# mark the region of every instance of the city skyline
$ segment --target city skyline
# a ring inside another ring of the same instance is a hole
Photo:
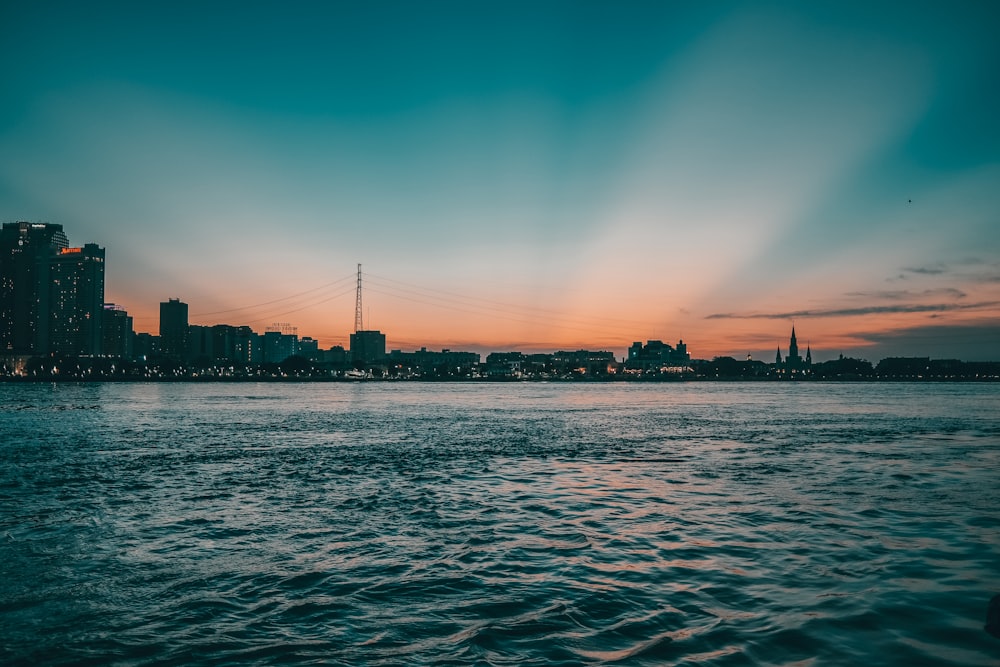
[[[995,360],[1000,336],[1000,92],[993,86],[1000,50],[992,34],[999,10],[987,5],[891,7],[730,3],[705,8],[633,3],[612,8],[588,3],[411,6],[391,3],[380,7],[307,6],[299,17],[245,5],[242,10],[132,7],[111,9],[4,7],[4,23],[15,28],[0,50],[10,67],[0,74],[0,218],[62,224],[79,246],[93,242],[107,249],[106,301],[125,306],[139,331],[156,332],[158,303],[177,297],[191,305],[191,323],[264,326],[290,320],[325,347],[348,344],[354,310],[353,266],[366,266],[365,323],[386,333],[388,347],[490,350],[626,349],[635,340],[689,341],[694,356],[772,357],[793,323],[818,360],[846,355],[875,359],[900,355]]]
[[[504,358],[524,353],[548,356],[584,354],[592,362],[614,361],[617,355],[609,350],[598,351],[585,344],[575,351],[533,349],[516,346],[501,350],[471,345],[467,351],[455,351],[443,346],[441,353],[428,350],[426,341],[406,344],[414,351],[408,353],[402,344],[388,355],[387,335],[366,325],[363,313],[363,273],[361,265],[349,276],[290,297],[245,308],[196,315],[202,322],[189,322],[189,305],[176,297],[160,302],[156,333],[137,331],[124,305],[104,302],[105,249],[91,242],[82,247],[71,247],[61,224],[20,222],[3,224],[0,245],[0,333],[10,359],[49,356],[118,357],[125,361],[157,359],[175,362],[278,363],[300,355],[309,360],[366,367],[421,354],[437,357],[498,356]],[[273,322],[261,333],[245,323],[248,308],[284,309],[283,316],[341,297],[349,291],[355,295],[355,319],[348,346],[333,344],[328,351],[307,332],[300,339],[297,327],[288,322]],[[634,340],[620,361],[663,370],[661,366],[682,367],[693,361],[682,338],[675,346],[658,339],[647,339],[645,344]],[[777,345],[774,367],[795,373],[812,368],[813,358],[809,342],[801,355],[793,323],[787,348]],[[398,285],[394,288],[423,299],[442,297]],[[883,358],[882,362],[921,362],[921,356]],[[444,307],[460,309],[471,307],[447,294],[453,305]],[[745,360],[763,366],[762,357],[748,353]],[[209,315],[226,315],[225,322],[204,320]],[[730,355],[715,355],[714,359],[736,361]],[[344,285],[348,278],[357,280],[349,290]],[[336,289],[333,298],[318,291]],[[939,368],[955,373],[947,363]],[[839,354],[840,361],[857,361]],[[245,322],[234,326],[231,321]]]

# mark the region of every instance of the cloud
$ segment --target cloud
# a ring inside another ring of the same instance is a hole
[[[966,293],[958,289],[952,288],[940,288],[936,289],[929,289],[919,292],[908,290],[886,290],[858,291],[846,293],[846,296],[854,297],[884,299],[885,300],[896,300],[926,298],[935,297],[948,297],[959,299],[966,297]]]
[[[968,361],[1000,361],[1000,320],[975,324],[951,325],[936,324],[894,331],[868,332],[857,334],[858,338],[867,342],[872,346],[867,352],[874,353],[874,358],[881,358],[887,356],[929,356],[933,358],[956,358]]]
[[[1000,272],[994,273],[978,274],[973,276],[972,279],[977,282],[984,283],[1000,283]]]
[[[921,313],[933,313],[978,310],[998,307],[1000,301],[987,301],[982,302],[963,304],[906,304],[869,306],[849,308],[807,310],[766,313],[719,313],[708,315],[705,319],[765,319],[784,320],[804,318],[847,317],[878,314]]]
[[[967,280],[977,283],[995,283],[1000,282],[1000,263],[980,257],[969,256],[950,263],[939,262],[921,266],[909,266],[900,268],[899,273],[886,279],[888,283],[908,280],[914,276],[939,276],[947,274],[958,280]]]
[[[924,275],[938,275],[948,272],[948,267],[943,264],[937,264],[937,265],[922,267],[903,267],[901,271]]]

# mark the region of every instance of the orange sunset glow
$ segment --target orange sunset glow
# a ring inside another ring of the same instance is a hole
[[[158,332],[158,303],[176,297],[189,304],[192,324],[264,327],[285,322],[324,345],[345,345],[354,324],[354,267],[365,267],[363,317],[395,349],[539,350],[607,349],[619,356],[634,340],[686,341],[695,356],[771,357],[795,326],[820,359],[904,355],[978,359],[1000,358],[1000,176],[995,39],[972,14],[919,12],[902,24],[895,13],[846,10],[841,18],[798,7],[680,10],[646,5],[635,15],[567,23],[502,21],[483,33],[460,12],[427,34],[380,18],[392,40],[357,40],[366,22],[332,40],[355,19],[321,21],[323,39],[274,44],[266,56],[242,40],[257,29],[234,18],[230,47],[191,22],[174,28],[193,45],[181,53],[154,38],[139,54],[127,49],[110,21],[92,24],[85,57],[43,60],[8,71],[0,123],[0,206],[8,219],[62,223],[73,244],[95,242],[107,249],[106,300],[128,309],[139,332]],[[72,45],[80,35],[53,28],[51,43]],[[609,21],[623,23],[613,36],[597,29]]]

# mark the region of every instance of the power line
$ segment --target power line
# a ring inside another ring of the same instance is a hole
[[[358,263],[357,272],[322,285],[287,296],[247,306],[193,314],[192,318],[231,313],[244,312],[244,323],[251,324],[275,320],[283,316],[302,311],[339,299],[355,290],[355,331],[363,330],[361,289],[363,276],[368,278],[368,291],[410,303],[419,303],[454,311],[534,326],[553,326],[565,329],[599,334],[603,336],[620,336],[622,325],[647,328],[649,322],[623,321],[619,319],[578,316],[530,305],[521,305],[422,286],[364,272]],[[276,305],[294,306],[278,312],[247,319],[255,314],[250,311]],[[353,288],[342,284],[356,278],[356,284]],[[340,284],[340,289],[332,290]]]
[[[564,328],[595,332],[619,332],[622,324],[632,325],[638,328],[648,327],[648,322],[626,322],[616,318],[612,324],[608,318],[594,318],[571,316],[547,309],[529,306],[520,306],[495,300],[478,298],[441,290],[412,285],[395,280],[366,273],[369,279],[369,284],[374,281],[380,287],[390,291],[386,292],[369,286],[369,290],[396,298],[404,298],[444,308],[494,317],[533,325],[542,324],[555,324]],[[433,301],[421,301],[410,296],[402,296],[391,291],[401,292]],[[507,315],[500,315],[496,310],[505,311]],[[395,283],[404,287],[399,287],[384,283]],[[535,311],[538,315],[524,311]]]
[[[516,304],[479,297],[472,297],[458,293],[421,286],[380,276],[376,276],[366,272],[365,274],[370,279],[375,279],[404,286],[397,289],[411,289],[420,292],[430,292],[461,300],[474,302],[474,305],[485,304],[490,304],[519,313],[526,310],[535,311],[550,319],[560,319],[580,323],[603,323],[607,319],[590,317],[570,316],[548,308]],[[649,326],[649,321],[623,320],[619,318],[615,322],[640,328]],[[425,295],[434,298],[445,298],[432,295]]]
[[[270,320],[290,314],[302,311],[345,296],[352,292],[354,288],[350,288],[341,291],[331,296],[315,301],[309,303],[303,306],[251,320],[248,323],[260,322]]]
[[[326,284],[288,296],[257,304],[223,310],[206,312],[192,314],[190,317],[203,317],[213,315],[249,310],[290,300],[324,289],[328,288],[353,278],[352,274]]]
[[[368,291],[377,293],[409,302],[422,303],[441,308],[479,315],[536,326],[540,325],[551,324],[550,320],[530,315],[508,314],[500,313],[485,306],[478,307],[462,303],[441,303],[441,298],[421,294],[412,290],[400,290],[396,288],[390,288],[380,289],[369,286]],[[561,328],[607,335],[613,333],[618,334],[618,327],[593,325],[582,325],[564,322],[558,324]],[[407,293],[406,295],[386,291],[393,289]]]

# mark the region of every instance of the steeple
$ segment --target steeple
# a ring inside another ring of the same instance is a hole
[[[812,363],[811,350],[810,345],[807,344],[807,349],[806,354],[805,361],[807,365],[811,365]]]
[[[789,358],[798,358],[798,347],[796,335],[794,326],[793,324],[791,335],[789,349]]]
[[[780,347],[777,348],[776,360],[775,364],[779,365],[783,362],[782,361],[780,350]]]

